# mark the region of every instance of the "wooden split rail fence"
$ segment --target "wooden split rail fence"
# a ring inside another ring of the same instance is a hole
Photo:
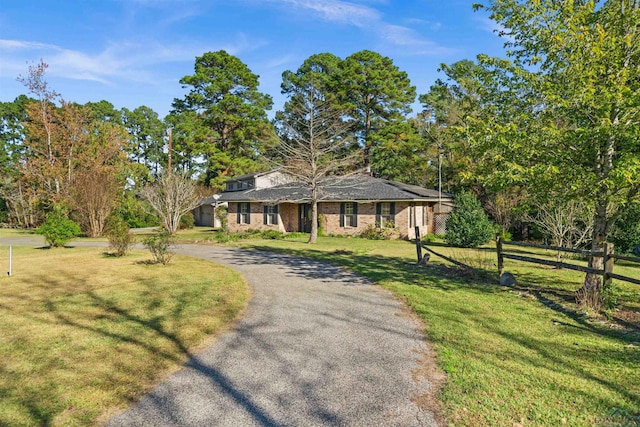
[[[614,273],[615,260],[623,260],[628,262],[635,263],[640,271],[640,257],[618,255],[614,253],[614,245],[610,243],[604,243],[602,251],[594,252],[587,250],[536,244],[523,242],[506,242],[499,238],[496,241],[496,245],[498,261],[498,271],[500,276],[504,271],[504,260],[508,259],[574,270],[603,276],[603,283],[610,284],[612,279],[624,281],[640,285],[640,273],[638,278],[625,276]],[[572,253],[603,258],[603,269],[597,269],[565,262],[551,260],[525,255],[509,253],[509,246],[541,249],[561,252]],[[464,264],[451,258],[435,252],[422,243],[418,227],[415,228],[416,237],[416,246],[418,263],[423,262],[422,249],[440,257],[458,266],[469,267]]]
[[[603,283],[610,284],[612,279],[624,281],[636,284],[640,284],[640,278],[628,277],[614,273],[615,260],[624,260],[633,263],[637,263],[640,269],[640,258],[628,256],[618,255],[614,253],[614,246],[612,243],[604,242],[602,251],[593,251],[546,245],[542,245],[523,242],[506,242],[499,238],[496,241],[496,245],[498,261],[498,269],[500,276],[504,270],[504,259],[509,259],[573,270],[603,276]],[[602,269],[595,269],[587,266],[583,266],[564,262],[548,260],[530,256],[517,255],[507,252],[509,246],[543,249],[569,253],[574,253],[592,257],[599,257],[603,258],[603,265]]]

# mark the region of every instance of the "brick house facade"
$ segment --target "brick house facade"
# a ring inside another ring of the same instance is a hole
[[[358,235],[369,227],[390,227],[396,237],[408,239],[415,238],[415,227],[418,226],[422,235],[436,232],[435,215],[447,215],[453,205],[452,195],[420,187],[379,179],[364,175],[341,179],[339,185],[334,181],[328,181],[323,188],[321,199],[318,204],[318,214],[319,226],[326,234],[341,235]],[[310,228],[310,203],[306,189],[293,182],[264,187],[248,184],[243,191],[227,191],[221,194],[220,201],[228,203],[228,227],[231,232],[245,231],[249,229],[274,230],[285,232],[308,232]]]

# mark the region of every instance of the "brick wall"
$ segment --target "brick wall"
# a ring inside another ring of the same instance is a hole
[[[262,203],[250,203],[250,224],[238,224],[237,219],[237,213],[238,203],[230,201],[228,211],[228,227],[230,232],[238,232],[245,231],[249,229],[270,230],[285,231],[279,212],[278,224],[270,225],[264,224],[264,209]]]
[[[293,232],[298,231],[299,223],[299,209],[298,204],[290,203],[279,204],[278,225],[264,225],[263,203],[250,203],[250,224],[237,224],[237,203],[231,202],[228,209],[228,227],[231,232],[247,231],[247,229],[274,230],[285,232]],[[326,234],[345,235],[356,235],[362,233],[367,227],[376,223],[376,203],[358,203],[357,227],[340,227],[340,202],[320,202],[318,211],[321,224]],[[410,224],[410,202],[395,202],[395,227],[397,231],[392,236],[407,239],[415,239],[415,227]],[[434,231],[434,222],[433,203],[416,203],[415,212],[415,222],[419,227],[422,236]],[[426,224],[422,225],[423,217],[425,208],[427,212],[427,219]]]
[[[358,203],[357,227],[340,227],[340,207],[341,203],[319,203],[319,214],[323,216],[324,222],[324,230],[326,234],[356,235],[361,233],[371,224],[375,224],[376,218],[376,210],[375,203]]]
[[[279,219],[282,224],[284,231],[289,232],[297,232],[299,225],[299,208],[298,204],[290,203],[281,203],[279,206]]]

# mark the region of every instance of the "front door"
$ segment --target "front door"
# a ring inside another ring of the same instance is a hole
[[[311,219],[312,213],[311,204],[299,204],[299,224],[298,231],[307,233],[311,232]]]

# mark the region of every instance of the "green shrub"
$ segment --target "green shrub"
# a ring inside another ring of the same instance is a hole
[[[126,255],[126,254],[135,241],[135,236],[131,232],[129,226],[125,220],[118,216],[111,216],[108,221],[107,226],[107,235],[110,246],[115,250],[115,255],[119,257]]]
[[[160,225],[160,219],[155,215],[150,213],[151,210],[147,202],[139,199],[134,195],[132,191],[127,191],[114,210],[114,214],[120,217],[128,224],[130,228],[137,228],[154,227]]]
[[[275,230],[266,230],[261,233],[261,237],[265,239],[271,239],[275,240],[284,238],[285,234],[279,231]]]
[[[620,253],[631,253],[636,246],[640,245],[640,203],[634,203],[630,205],[621,213],[616,222],[611,235],[611,240],[615,246],[615,252]]]
[[[236,233],[219,233],[214,236],[217,243],[226,243],[238,241],[240,238],[238,234]]]
[[[155,232],[144,239],[143,244],[152,254],[155,263],[160,263],[165,265],[169,263],[173,255],[171,248],[174,246],[175,238],[171,233],[163,229]]]
[[[228,209],[224,206],[218,206],[215,211],[215,217],[219,220],[221,225],[220,229],[227,234],[228,230]]]
[[[181,216],[179,225],[179,229],[181,230],[186,229],[190,229],[194,228],[195,220],[193,215],[192,212],[188,212]]]
[[[432,243],[437,241],[438,240],[438,236],[434,234],[426,234],[426,235],[422,237],[422,241],[426,243]]]
[[[393,226],[382,227],[381,228],[378,223],[374,224],[370,224],[364,229],[360,235],[360,237],[371,240],[389,240],[393,234],[395,230]]]
[[[53,210],[47,215],[45,223],[35,230],[37,234],[43,235],[46,241],[50,247],[60,247],[64,245],[73,238],[79,236],[81,232],[80,226],[76,223],[68,218],[68,215],[65,209],[59,206],[55,206]]]
[[[327,221],[326,216],[323,214],[318,214],[318,236],[321,237],[325,236],[325,232]]]
[[[471,193],[463,192],[458,195],[455,200],[455,205],[453,210],[446,222],[446,229],[445,240],[449,245],[461,247],[477,247],[489,241],[494,235],[495,227],[486,214],[477,198]]]

